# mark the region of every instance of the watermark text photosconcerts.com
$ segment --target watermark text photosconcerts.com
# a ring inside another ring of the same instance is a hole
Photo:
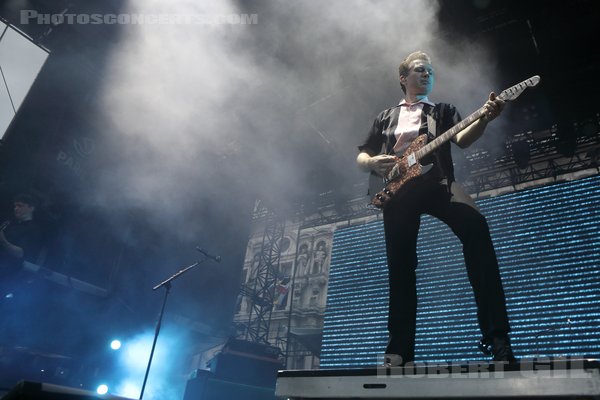
[[[238,14],[234,13],[226,14],[157,14],[135,13],[106,14],[66,13],[57,14],[39,13],[35,10],[21,10],[20,19],[20,24],[42,24],[49,25],[72,24],[116,24],[159,25],[182,24],[205,25],[249,25],[258,23],[258,14]]]

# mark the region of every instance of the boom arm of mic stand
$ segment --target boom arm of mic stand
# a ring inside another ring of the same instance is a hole
[[[182,269],[165,280],[152,288],[153,292],[161,287],[165,287],[166,289],[161,310],[159,316],[156,326],[152,347],[143,383],[140,394],[139,400],[142,400],[145,388],[150,370],[158,336],[160,332],[162,321],[167,300],[171,287],[171,282],[189,270],[193,268],[206,261],[206,258],[198,261]]]
[[[172,281],[189,270],[193,268],[206,261],[206,257],[205,259],[198,261],[193,264],[186,267],[182,269],[154,287],[151,289],[154,291],[158,289],[163,286],[167,286],[170,287],[170,282]]]

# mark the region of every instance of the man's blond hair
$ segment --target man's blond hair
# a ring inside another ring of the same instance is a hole
[[[431,64],[431,61],[429,55],[421,51],[415,51],[407,56],[399,65],[399,76],[407,76],[410,71],[410,66],[413,61],[417,60],[421,60]],[[402,90],[406,94],[406,89],[404,85],[400,82]]]

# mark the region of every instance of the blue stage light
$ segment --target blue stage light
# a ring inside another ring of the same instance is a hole
[[[110,343],[110,345],[111,349],[116,350],[120,349],[122,345],[121,340],[120,342],[117,338]]]
[[[96,392],[101,395],[107,394],[108,392],[108,386],[106,384],[102,384],[97,387]]]

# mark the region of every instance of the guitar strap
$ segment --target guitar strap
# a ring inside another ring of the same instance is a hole
[[[435,115],[435,109],[438,108],[439,102],[434,109],[434,111],[428,113],[426,117],[427,117],[427,125],[429,141],[437,136],[436,122]]]
[[[427,120],[427,127],[428,141],[432,140],[438,136],[437,122],[440,121],[443,123],[442,119],[444,118],[446,109],[446,103],[437,103],[434,107],[429,109],[426,116]],[[435,163],[434,168],[442,168],[443,162],[441,156],[440,151],[434,151],[433,155],[435,159]],[[452,180],[447,176],[446,181],[448,193],[451,194],[451,188]]]

